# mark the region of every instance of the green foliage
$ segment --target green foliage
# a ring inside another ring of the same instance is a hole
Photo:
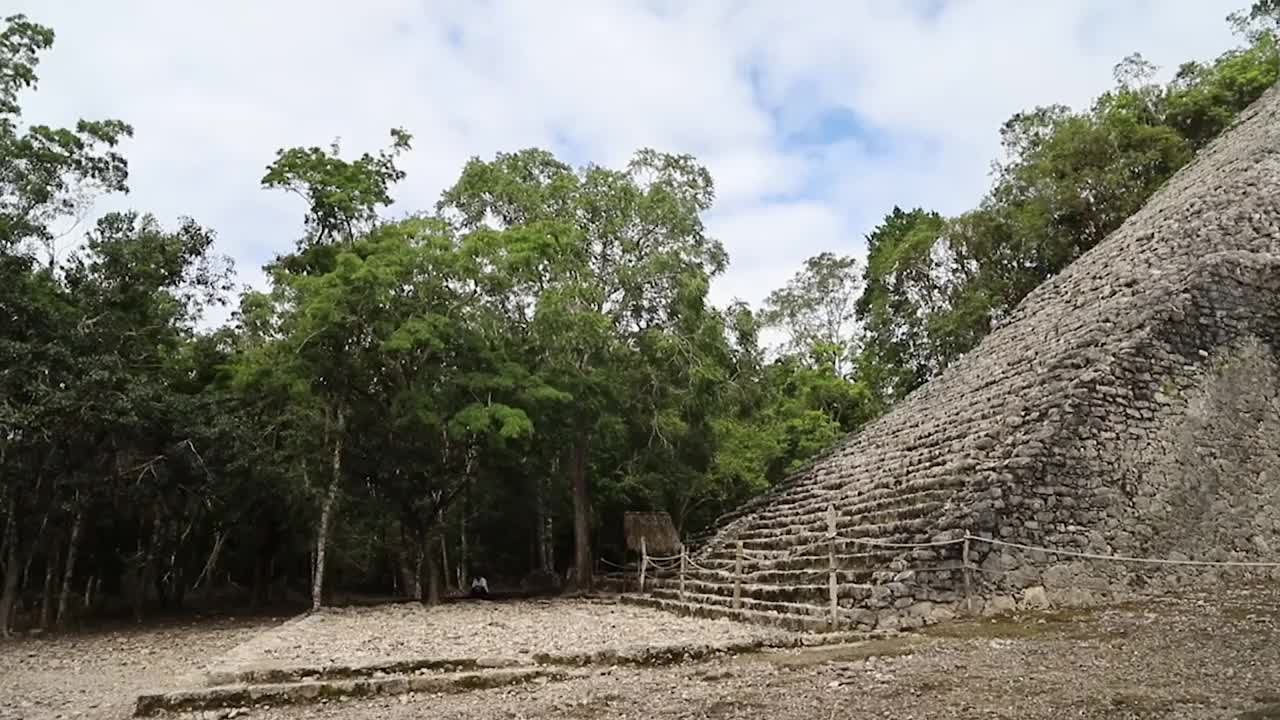
[[[856,312],[865,329],[863,349],[858,358],[859,374],[874,387],[881,401],[898,400],[935,371],[940,328],[936,321],[939,311],[947,306],[951,276],[944,259],[935,252],[944,228],[942,216],[919,209],[907,212],[896,207],[867,237],[868,257],[864,278],[865,288],[856,305]]]
[[[261,180],[263,187],[285,189],[305,199],[308,204],[307,223],[311,241],[319,243],[340,239],[350,241],[377,220],[377,208],[391,204],[390,186],[404,178],[405,174],[395,164],[396,157],[410,149],[412,136],[402,129],[392,129],[392,146],[374,157],[366,153],[354,161],[344,161],[339,156],[340,149],[336,140],[327,151],[318,147],[281,149]]]
[[[1187,63],[1166,86],[1151,82],[1156,68],[1135,53],[1116,65],[1116,87],[1097,98],[1087,110],[1077,112],[1062,106],[1047,106],[1016,114],[1000,128],[1004,157],[995,164],[995,183],[978,208],[949,220],[917,210],[907,214],[896,208],[870,236],[866,288],[857,309],[868,334],[858,365],[862,375],[884,401],[896,400],[944,369],[1004,321],[1027,294],[1110,234],[1183,165],[1280,77],[1272,3],[1263,0],[1249,13],[1232,16],[1249,45],[1226,52],[1209,64]]]
[[[855,306],[861,287],[856,258],[825,252],[806,260],[803,269],[784,287],[774,291],[766,298],[761,319],[765,324],[782,329],[787,335],[786,351],[811,357],[817,363],[830,362],[839,374],[845,372],[850,360],[858,351]]]
[[[18,15],[7,17],[0,32],[0,253],[27,244],[46,245],[54,239],[49,223],[79,210],[96,191],[122,192],[126,190],[127,164],[112,148],[133,132],[129,126],[117,120],[79,121],[74,129],[52,128],[38,124],[22,130],[18,96],[23,90],[36,88],[39,54],[52,46],[55,34],[49,29]]]

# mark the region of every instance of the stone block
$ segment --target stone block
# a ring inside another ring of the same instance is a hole
[[[864,625],[873,628],[877,625],[878,619],[878,614],[874,611],[860,608],[846,612],[845,617],[851,622],[860,625]]]
[[[1017,603],[1012,597],[1005,595],[994,595],[988,598],[982,610],[983,616],[993,616],[1006,614],[1017,610]]]
[[[1042,585],[1028,588],[1023,591],[1020,606],[1023,609],[1041,610],[1050,608],[1049,599],[1045,589]]]
[[[898,612],[891,610],[881,610],[877,615],[877,621],[875,627],[876,630],[898,630],[901,626],[901,617]]]

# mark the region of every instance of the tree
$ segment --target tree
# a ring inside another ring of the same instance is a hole
[[[761,318],[766,325],[779,328],[787,334],[786,350],[791,353],[813,357],[833,364],[836,374],[843,375],[849,371],[850,360],[858,351],[859,331],[855,307],[862,285],[856,258],[825,252],[806,260],[802,269],[783,288],[773,291],[766,299]]]
[[[574,498],[575,564],[579,588],[591,586],[589,451],[594,437],[601,442],[622,404],[620,379],[647,361],[640,349],[644,337],[670,329],[690,305],[689,288],[698,287],[704,295],[706,280],[722,271],[727,259],[720,244],[706,235],[700,215],[710,207],[714,192],[709,174],[690,158],[641,149],[624,171],[591,166],[576,172],[544,151],[533,149],[498,156],[492,161],[470,160],[457,183],[445,193],[439,206],[466,232],[516,231],[545,233],[568,242],[563,261],[552,268],[533,304],[531,331],[543,353],[538,369],[550,384],[573,397],[570,413],[559,420],[570,441],[566,462]]]
[[[263,188],[284,189],[301,197],[307,202],[306,226],[310,242],[321,244],[328,242],[351,241],[374,226],[378,220],[377,208],[391,204],[390,187],[405,177],[405,173],[395,165],[397,156],[411,148],[412,136],[403,129],[392,129],[392,146],[375,157],[366,153],[354,161],[340,159],[340,145],[335,141],[327,151],[318,147],[280,149],[261,181]]]
[[[867,330],[866,345],[858,360],[860,372],[887,402],[897,399],[944,369],[1007,319],[1028,293],[1113,232],[1202,147],[1277,80],[1280,63],[1273,31],[1265,26],[1269,4],[1255,4],[1254,13],[1233,16],[1250,44],[1227,52],[1209,64],[1187,63],[1165,87],[1152,82],[1155,67],[1134,53],[1115,68],[1116,87],[1098,97],[1087,110],[1077,112],[1057,104],[1015,114],[1001,128],[1003,156],[995,165],[995,183],[978,207],[950,220],[894,210],[870,237],[866,286],[857,311]]]
[[[298,387],[306,384],[322,410],[323,434],[329,447],[328,482],[320,503],[312,591],[312,608],[321,607],[329,530],[340,491],[350,412],[364,391],[367,375],[361,375],[360,356],[369,352],[371,336],[363,309],[379,300],[369,294],[372,288],[356,284],[369,278],[358,256],[343,250],[376,226],[378,207],[390,204],[389,185],[404,176],[393,163],[398,153],[410,147],[411,136],[401,130],[392,130],[393,147],[376,158],[366,155],[350,163],[339,158],[336,144],[328,153],[318,148],[296,148],[280,151],[261,182],[265,188],[286,188],[308,199],[307,238],[298,253],[279,259],[273,268],[274,298],[281,316],[278,328],[291,353],[271,347],[264,360],[277,363],[281,372],[292,373]]]
[[[864,279],[865,288],[854,308],[865,329],[865,339],[858,360],[858,376],[869,383],[884,404],[896,401],[921,384],[939,368],[929,330],[937,327],[936,318],[948,305],[948,290],[951,280],[944,254],[938,251],[946,245],[943,237],[944,221],[940,215],[917,208],[908,212],[896,207],[867,237],[868,256]]]
[[[79,207],[91,190],[125,191],[128,166],[112,148],[132,130],[121,121],[80,121],[74,129],[21,125],[20,92],[36,88],[39,56],[53,46],[54,32],[17,14],[5,18],[0,33],[0,459],[0,505],[5,511],[6,522],[0,552],[5,569],[0,596],[0,634],[7,634],[18,587],[19,565],[31,561],[20,549],[30,532],[42,533],[39,528],[21,527],[20,518],[34,518],[20,504],[39,501],[45,486],[30,475],[53,428],[34,424],[48,417],[60,381],[54,370],[68,360],[59,342],[74,315],[53,273],[53,251],[44,273],[34,273],[31,251],[53,242],[52,224]],[[32,554],[39,539],[27,543]]]

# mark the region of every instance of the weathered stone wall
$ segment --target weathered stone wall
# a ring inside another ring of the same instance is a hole
[[[989,335],[975,350],[846,443],[732,516],[699,556],[706,562],[724,559],[736,539],[765,551],[803,546],[823,536],[827,504],[836,505],[840,535],[898,542],[921,542],[975,534],[1025,544],[1098,553],[1193,559],[1280,560],[1280,420],[1277,397],[1280,365],[1280,88],[1273,88],[1112,235],[1025,299],[1005,326]],[[1069,601],[1087,598],[1064,590],[1118,591],[1155,576],[1138,566],[1092,561],[1060,563],[1040,554],[973,544],[974,559],[984,567],[976,586],[985,594],[1000,594],[1045,585]],[[878,560],[869,580],[877,586],[842,602],[867,625],[867,610],[884,615],[920,602],[951,603],[959,598],[958,546],[904,552]],[[1213,582],[1220,574],[1197,568],[1172,574],[1181,582]]]
[[[1015,542],[1101,554],[1203,561],[1276,561],[1280,538],[1280,256],[1227,251],[1197,262],[1189,284],[1175,291],[1152,295],[1154,311],[1141,331],[1124,337],[1110,361],[1086,369],[1067,391],[1076,397],[1041,462],[1001,485],[1001,512],[983,517],[977,531]],[[1209,585],[1241,572],[1199,567],[1169,567],[1085,560],[1054,563],[1039,553],[999,549],[983,556],[983,575],[993,590],[1010,592],[1041,585],[1067,602],[1087,601],[1091,594],[1129,592],[1139,584]]]

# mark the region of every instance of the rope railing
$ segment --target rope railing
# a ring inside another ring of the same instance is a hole
[[[849,572],[840,568],[840,560],[880,557],[890,554],[897,558],[908,559],[904,551],[962,546],[958,558],[946,553],[940,556],[920,555],[915,559],[931,561],[935,564],[896,564],[895,571],[963,571],[964,594],[967,603],[972,595],[972,571],[977,571],[988,576],[1002,576],[1005,571],[979,565],[970,561],[971,546],[976,543],[1088,560],[1175,566],[1263,569],[1280,569],[1280,562],[1231,560],[1227,561],[1171,559],[1106,554],[1045,547],[968,534],[946,539],[917,542],[901,542],[846,535],[837,532],[838,516],[833,506],[829,506],[827,514],[828,531],[817,541],[789,548],[785,552],[744,548],[744,540],[738,540],[731,548],[719,543],[698,563],[684,546],[677,555],[649,556],[641,543],[641,557],[638,569],[641,593],[644,591],[647,569],[677,574],[680,600],[684,600],[687,575],[691,571],[711,574],[733,582],[732,608],[742,608],[743,584],[755,574],[775,570],[786,572],[793,583],[810,584],[823,578],[827,579],[830,622],[833,628],[839,625],[840,572]],[[792,561],[798,557],[813,560],[815,564],[825,559],[827,568],[805,567],[771,567],[776,563]],[[839,553],[842,544],[873,548],[865,552]],[[707,567],[708,559],[713,553],[720,567]],[[749,570],[744,566],[747,561],[766,566]],[[726,548],[732,552],[732,558],[720,555]],[[624,570],[629,568],[608,563]],[[814,553],[825,548],[825,554]],[[671,582],[669,575],[663,582]]]
[[[648,560],[653,561],[666,561],[679,560],[682,555],[678,553],[673,555],[665,556],[647,555]]]
[[[1003,546],[1044,553],[1086,559],[1147,564],[1187,566],[1256,568],[1261,569],[1280,568],[1280,562],[1232,561],[1207,561],[1137,557],[1133,556],[1109,555],[1068,550],[1047,548],[1037,546],[970,535],[966,535],[962,541],[975,541],[997,546]]]
[[[619,564],[611,561],[606,558],[600,557],[599,560],[602,564],[621,570],[628,571],[633,571],[636,569],[636,565],[632,564]]]

